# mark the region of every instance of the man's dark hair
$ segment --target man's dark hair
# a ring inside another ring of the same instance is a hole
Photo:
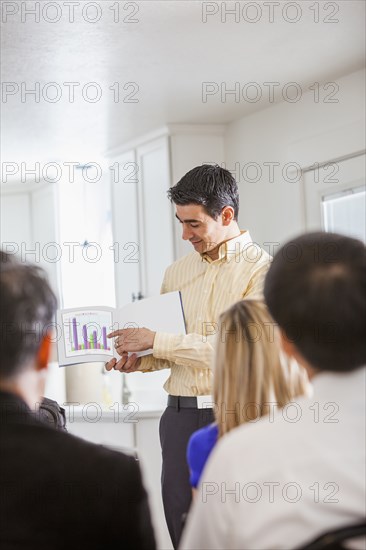
[[[341,235],[320,232],[303,235],[285,244],[276,254],[266,277],[264,291],[265,299],[272,316],[308,363],[316,369],[331,371],[349,371],[366,364],[366,248],[361,241]]]
[[[216,220],[225,206],[231,206],[234,210],[234,219],[238,220],[239,204],[239,196],[237,184],[232,174],[228,170],[216,165],[205,164],[195,167],[183,176],[179,182],[168,190],[168,196],[171,201],[178,205],[198,204],[203,206],[209,216]]]
[[[1,304],[0,365],[0,376],[5,379],[18,375],[36,355],[42,340],[50,327],[57,305],[57,300],[47,281],[44,270],[36,266],[20,262],[13,256],[1,251],[0,256],[0,300]]]

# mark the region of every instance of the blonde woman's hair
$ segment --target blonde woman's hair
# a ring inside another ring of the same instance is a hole
[[[288,360],[281,351],[279,340],[279,330],[263,302],[255,300],[244,300],[237,303],[220,316],[214,368],[214,400],[216,405],[215,414],[220,437],[232,429],[246,422],[253,421],[269,413],[274,402],[276,407],[283,407],[297,396],[305,394],[306,388],[306,374],[302,368]]]

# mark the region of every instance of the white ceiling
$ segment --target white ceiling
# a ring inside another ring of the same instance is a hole
[[[226,82],[229,89],[238,81],[243,85],[249,82],[280,82],[281,86],[290,81],[298,82],[304,89],[316,81],[328,81],[358,69],[364,65],[364,39],[365,1],[310,2],[298,0],[302,13],[301,21],[290,24],[280,15],[285,2],[276,8],[274,23],[268,22],[269,10],[262,1],[255,2],[263,12],[258,23],[248,23],[242,18],[237,24],[232,15],[222,24],[219,13],[202,22],[202,1],[144,1],[138,3],[138,12],[131,16],[135,23],[113,22],[112,1],[99,1],[103,14],[99,22],[92,24],[83,19],[80,8],[89,3],[79,0],[80,7],[75,6],[75,23],[70,23],[64,2],[58,2],[62,19],[57,23],[35,22],[29,17],[22,23],[19,12],[2,25],[2,82],[25,83],[30,89],[39,81],[41,88],[48,82],[58,82],[63,94],[59,103],[48,103],[42,98],[37,104],[31,96],[22,104],[20,92],[1,104],[3,161],[45,162],[59,160],[87,162],[100,158],[104,152],[116,148],[124,142],[169,123],[226,123],[268,105],[265,101],[254,103],[242,100],[236,103],[231,95],[226,102],[221,102],[219,93],[202,103],[202,82]],[[121,84],[122,98],[133,89],[123,90],[124,83],[133,82],[138,85],[138,103],[114,102],[112,92],[108,89],[115,81]],[[98,103],[89,103],[82,99],[80,88],[91,82],[97,82],[104,94]],[[63,82],[79,82],[74,103],[69,103],[68,90]],[[137,4],[120,3],[121,18],[128,16]],[[338,23],[324,23],[323,19],[332,15],[333,6],[339,6]],[[314,11],[309,7],[319,4],[320,23],[314,23]],[[226,2],[227,8],[233,8],[235,2]],[[50,9],[48,15],[51,19],[55,13]],[[248,11],[248,17],[254,17],[254,11]],[[289,9],[288,15],[293,18],[294,12]],[[222,2],[209,3],[221,7]],[[90,8],[89,18],[95,13]],[[29,8],[36,2],[27,2]],[[240,2],[240,8],[249,2]]]

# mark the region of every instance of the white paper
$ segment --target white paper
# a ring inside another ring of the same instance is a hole
[[[114,339],[107,339],[105,335],[115,330],[127,328],[147,328],[156,332],[165,332],[175,334],[185,334],[186,330],[180,292],[175,291],[131,303],[118,310],[101,306],[59,310],[57,314],[57,328],[59,365],[64,366],[86,362],[107,361],[113,357],[120,358],[114,347]],[[152,349],[137,353],[138,357],[152,353]],[[130,339],[133,340],[133,332]]]

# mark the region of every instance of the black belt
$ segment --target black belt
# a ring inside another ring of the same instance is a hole
[[[178,409],[181,408],[193,408],[197,409],[198,408],[197,399],[196,397],[184,396],[178,396],[168,395],[168,399],[167,406],[170,407],[174,407]]]
[[[168,407],[174,407],[179,410],[180,409],[202,409],[202,402],[200,407],[198,406],[197,397],[188,397],[180,395],[168,395]],[[211,396],[207,395],[202,397],[207,398],[207,403],[208,407],[204,406],[203,408],[207,408],[212,411],[212,407],[210,407],[212,399]],[[206,403],[203,404],[206,405]]]

